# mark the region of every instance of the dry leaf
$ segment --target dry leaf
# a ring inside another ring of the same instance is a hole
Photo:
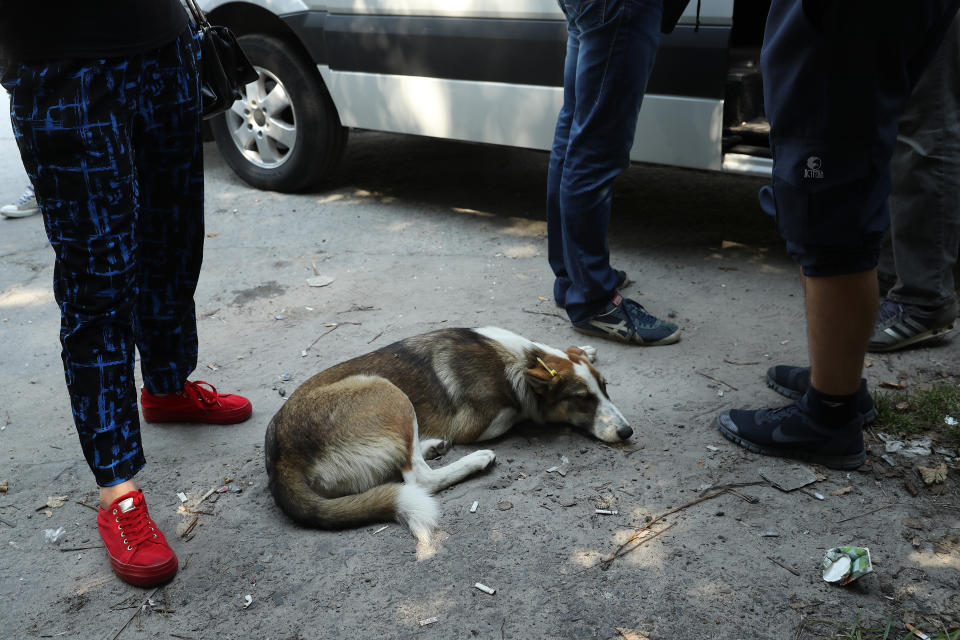
[[[650,640],[648,635],[642,632],[635,630],[626,628],[616,627],[615,628],[622,636],[626,640]]]
[[[52,508],[57,508],[61,507],[65,503],[69,496],[48,496],[45,506]]]
[[[315,287],[323,287],[328,285],[334,282],[334,277],[317,275],[306,280],[308,286]]]
[[[848,486],[843,488],[832,491],[830,493],[831,496],[840,496],[844,495],[853,491],[853,486]]]
[[[52,510],[48,509],[46,509],[42,512],[46,515],[47,518],[51,518],[53,514]]]
[[[748,245],[741,243],[733,241],[723,240],[721,244],[721,249],[742,248],[748,248]]]
[[[944,482],[947,475],[947,467],[945,462],[936,467],[932,468],[920,466],[918,468],[924,483],[928,486],[934,484],[939,484]]]
[[[0,493],[5,493],[9,490],[9,485],[7,480],[3,480],[5,481],[0,481]]]
[[[542,302],[544,302],[548,301],[548,298],[542,296],[538,296],[538,300]]]
[[[868,359],[864,361],[864,366],[865,368],[869,368],[873,366],[873,362],[870,360]]]
[[[891,389],[902,390],[907,388],[907,383],[903,382],[898,382],[882,381],[880,384],[881,387]]]

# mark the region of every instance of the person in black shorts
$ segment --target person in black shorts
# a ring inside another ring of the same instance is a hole
[[[853,0],[772,0],[761,57],[766,115],[770,122],[774,162],[772,185],[761,193],[761,203],[774,214],[790,255],[802,267],[811,368],[777,367],[770,373],[781,390],[800,396],[793,404],[773,410],[731,410],[719,416],[716,424],[725,436],[753,452],[810,460],[833,468],[852,469],[866,461],[861,427],[873,408],[861,372],[878,309],[877,263],[882,239],[889,224],[890,164],[897,137],[897,125],[914,85],[936,50],[960,5],[960,0],[915,0],[911,2]]]

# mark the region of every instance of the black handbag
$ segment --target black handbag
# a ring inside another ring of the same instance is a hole
[[[690,0],[664,0],[661,28],[661,33],[668,34],[672,32]],[[699,0],[698,0],[697,19],[697,29],[699,26]]]
[[[202,105],[201,109],[203,118],[213,117],[229,109],[235,101],[243,97],[242,91],[245,85],[257,80],[258,74],[240,47],[234,35],[227,27],[211,25],[195,0],[186,0],[200,43],[200,89]]]

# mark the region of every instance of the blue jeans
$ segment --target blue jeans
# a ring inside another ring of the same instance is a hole
[[[608,303],[615,293],[616,276],[610,265],[607,235],[614,178],[627,168],[641,103],[659,44],[662,0],[558,0],[567,20],[568,36],[564,73],[564,103],[559,115],[549,165],[547,191],[548,259],[555,275],[554,294],[557,303],[564,306],[572,322],[583,321]]]

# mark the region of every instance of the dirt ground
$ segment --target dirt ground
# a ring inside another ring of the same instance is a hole
[[[839,626],[892,624],[898,638],[907,621],[929,632],[960,623],[960,505],[955,452],[942,492],[923,487],[914,468],[945,457],[879,459],[884,448],[873,439],[867,465],[854,472],[839,472],[750,454],[723,439],[713,424],[720,410],[786,403],[763,384],[767,366],[807,361],[798,275],[755,197],[760,180],[643,166],[633,167],[619,183],[609,240],[615,263],[637,281],[625,293],[683,326],[683,340],[674,346],[644,349],[591,340],[573,332],[552,303],[542,207],[546,157],[538,153],[369,134],[354,135],[334,189],[292,196],[254,191],[235,179],[208,144],[208,238],[197,304],[202,353],[195,378],[252,398],[255,415],[239,426],[145,425],[142,434],[149,464],[138,477],[155,517],[181,559],[180,574],[162,590],[132,588],[112,576],[95,529],[95,488],[72,427],[57,343],[58,315],[50,290],[52,259],[39,218],[0,221],[0,480],[10,483],[0,500],[0,636],[15,638],[230,638],[657,639],[698,638],[787,639],[828,637]],[[262,445],[266,423],[297,385],[318,370],[401,338],[441,327],[498,325],[552,346],[594,343],[614,401],[635,426],[635,436],[625,446],[609,446],[567,428],[524,425],[489,444],[456,447],[435,465],[490,446],[499,456],[491,470],[439,494],[442,519],[433,545],[419,548],[405,527],[389,522],[347,531],[314,531],[292,525],[267,494]],[[869,382],[900,381],[912,386],[939,379],[960,382],[959,341],[944,339],[925,348],[870,359]],[[825,550],[846,543],[870,547],[875,572],[844,588],[825,584],[818,569]],[[17,197],[22,179],[9,134],[2,137],[0,200]],[[782,492],[764,478],[805,471],[821,475],[803,491]],[[632,552],[602,563],[649,520],[671,511]],[[307,286],[316,273],[335,279],[326,287]],[[231,478],[227,491],[196,501]],[[491,596],[473,587],[478,581],[497,590]],[[61,507],[43,506],[56,496],[67,496]],[[182,513],[181,491],[196,514]],[[55,543],[43,532],[63,529]]]

